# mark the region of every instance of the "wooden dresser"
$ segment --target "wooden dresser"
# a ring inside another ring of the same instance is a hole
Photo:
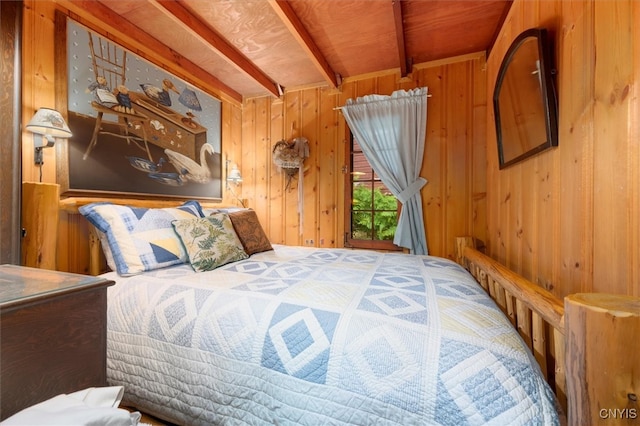
[[[162,105],[147,97],[144,93],[131,91],[129,94],[136,110],[149,118],[138,126],[129,127],[129,132],[139,136],[147,137],[148,142],[158,146],[163,149],[169,149],[186,156],[198,163],[200,162],[200,152],[202,147],[207,141],[207,128],[168,107]]]
[[[102,278],[10,265],[0,265],[0,421],[23,409],[62,393],[68,393],[87,388],[106,385],[106,323],[107,289],[113,282]]]

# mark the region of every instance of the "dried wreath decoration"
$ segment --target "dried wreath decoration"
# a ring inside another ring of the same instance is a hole
[[[284,170],[287,175],[287,189],[290,185],[291,179],[301,168],[306,158],[309,158],[309,147],[308,140],[303,137],[296,137],[292,141],[280,140],[274,146],[272,152],[272,158],[275,165]]]
[[[308,139],[301,137],[297,137],[290,141],[280,140],[274,146],[272,152],[273,163],[286,173],[287,179],[285,190],[289,189],[293,177],[298,173],[298,202],[299,224],[299,230],[302,235],[303,229],[303,218],[304,214],[303,209],[304,204],[303,199],[304,195],[303,184],[303,162],[310,156]]]

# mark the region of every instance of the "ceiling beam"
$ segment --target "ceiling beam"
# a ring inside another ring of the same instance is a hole
[[[288,0],[269,0],[269,3],[293,36],[297,40],[299,44],[305,51],[324,78],[332,88],[337,88],[339,84],[338,79],[338,75],[331,67],[326,59],[305,27],[300,20],[291,6]]]
[[[494,33],[488,48],[486,55],[488,58],[493,48],[501,30],[510,10],[514,0],[506,0],[503,7],[503,11],[498,22],[497,21],[496,29]]]
[[[259,68],[232,45],[200,19],[191,12],[178,1],[172,0],[149,0],[149,2],[160,10],[167,16],[182,26],[182,28],[200,40],[214,50],[237,69],[256,81],[260,85],[276,97],[279,97],[281,93],[281,87],[264,73]]]
[[[392,4],[397,45],[399,56],[400,71],[401,77],[406,77],[409,71],[408,60],[407,60],[405,43],[404,36],[404,31],[402,7],[402,0],[391,0]]]
[[[136,26],[125,20],[100,2],[93,0],[57,0],[57,4],[65,8],[69,11],[72,18],[102,35],[121,45],[130,51],[206,91],[215,93],[220,92],[236,102],[241,103],[243,99],[240,94],[200,67],[182,56],[150,35],[142,31]]]

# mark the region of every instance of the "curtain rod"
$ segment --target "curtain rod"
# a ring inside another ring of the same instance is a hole
[[[338,106],[333,108],[334,112],[336,110],[341,110],[346,106]],[[429,98],[433,96],[430,94],[426,94],[427,98]],[[386,100],[372,101],[375,102],[382,102],[387,100],[385,99]]]

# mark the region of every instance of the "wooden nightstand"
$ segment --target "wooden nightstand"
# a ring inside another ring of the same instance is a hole
[[[23,409],[62,393],[68,393],[87,388],[106,385],[106,323],[107,287],[114,283],[103,278],[9,265],[0,265],[0,421]]]

